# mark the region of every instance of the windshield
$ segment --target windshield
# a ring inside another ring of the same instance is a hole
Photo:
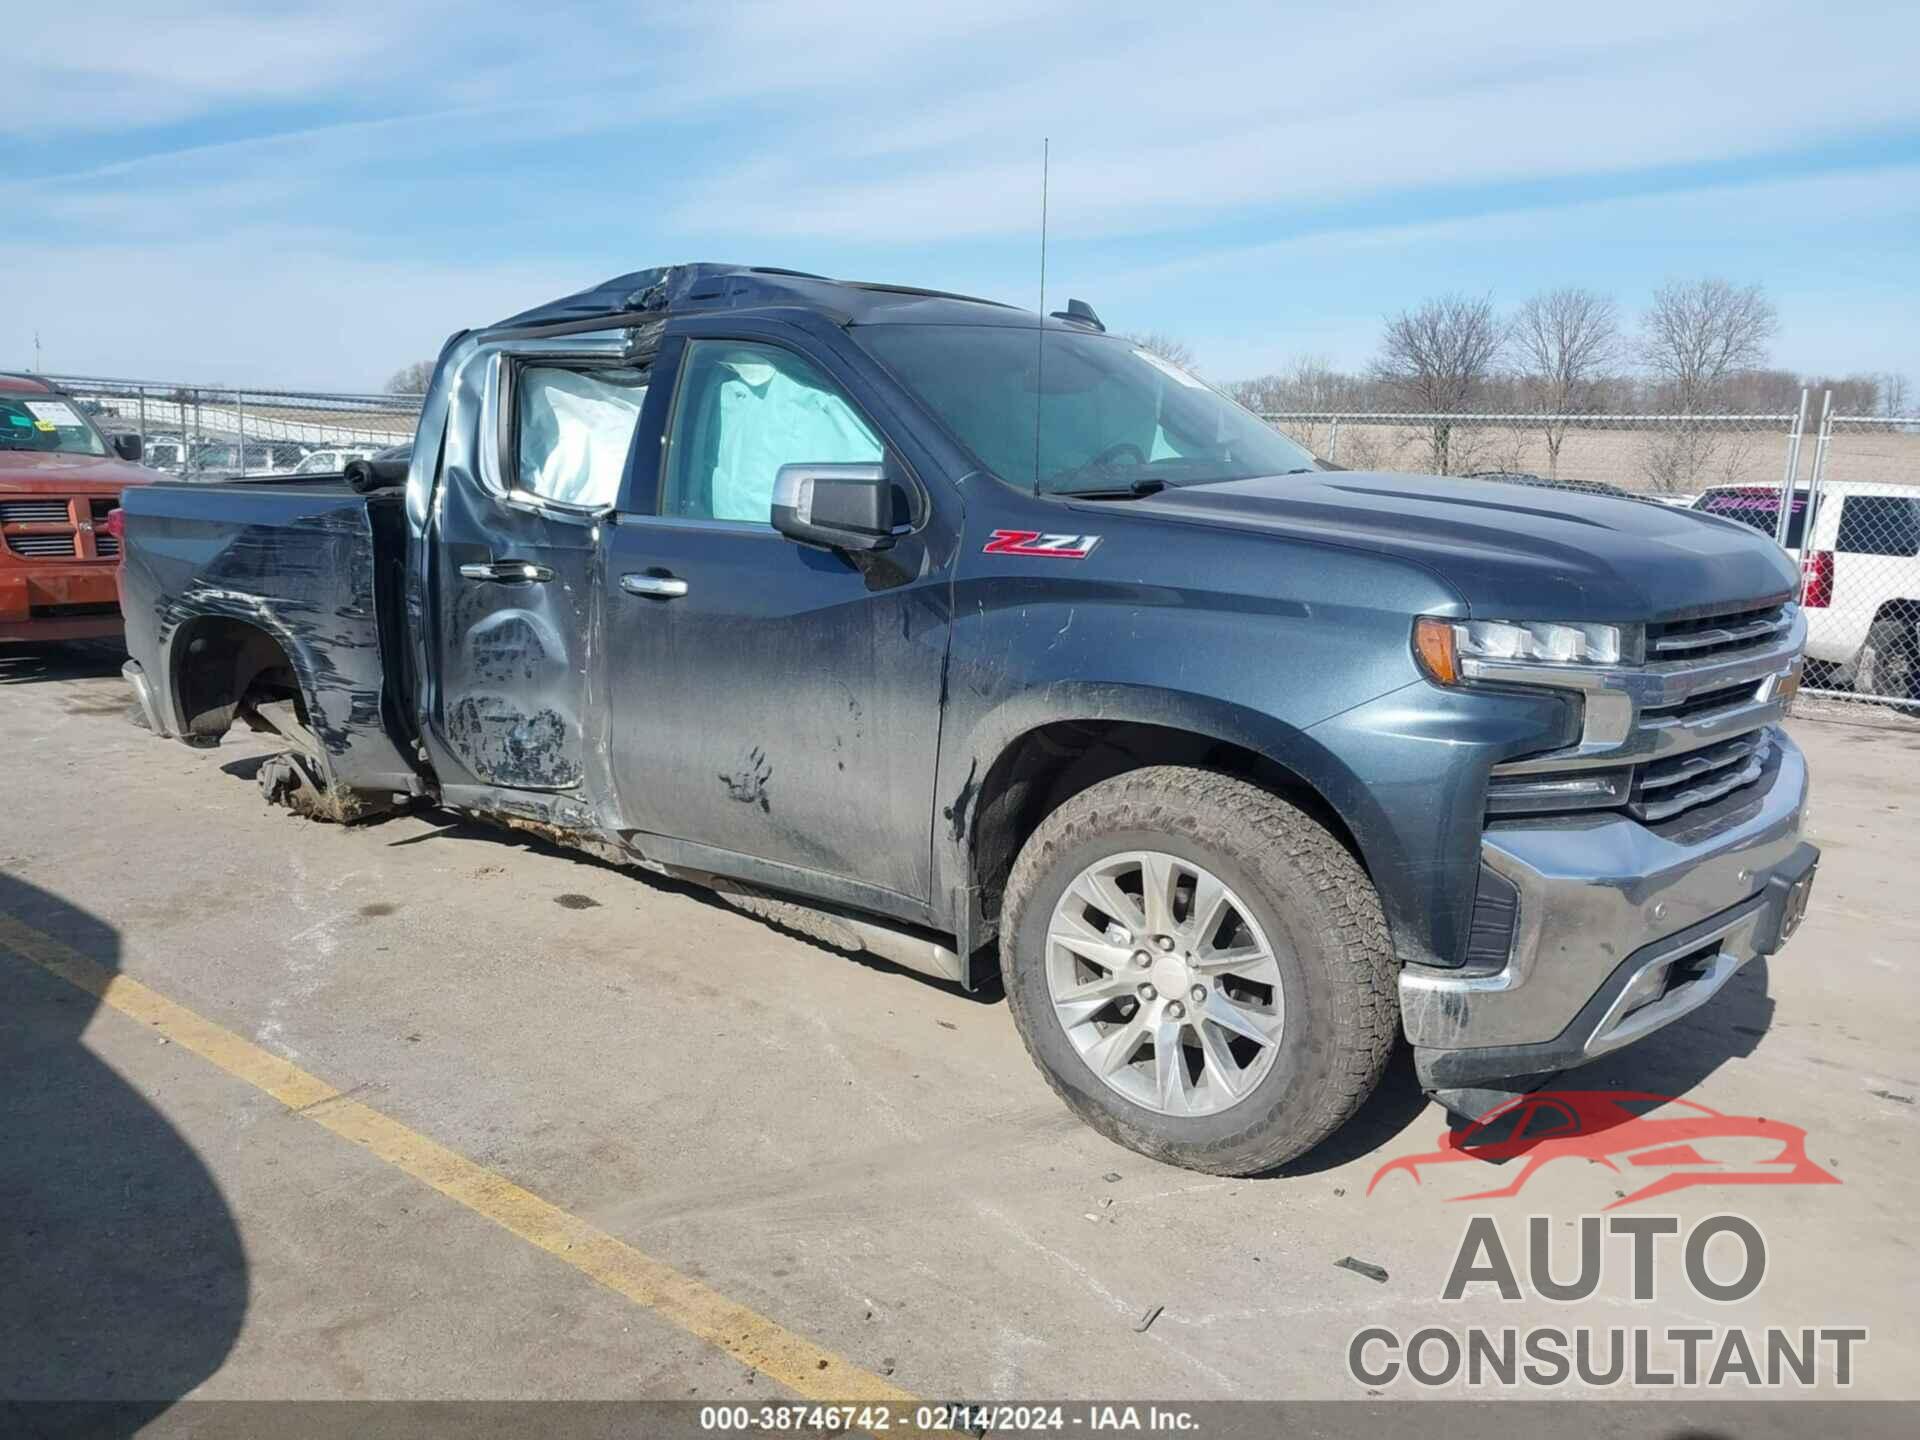
[[[105,456],[108,452],[104,442],[73,402],[53,395],[0,394],[0,449],[96,456]]]
[[[877,324],[852,333],[939,418],[988,470],[1010,483],[1045,493],[1125,492],[1311,471],[1313,456],[1187,372],[1122,338],[1048,329],[1042,354],[1039,332],[1030,328]]]

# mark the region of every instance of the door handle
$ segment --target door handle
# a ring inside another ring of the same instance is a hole
[[[509,561],[463,564],[459,566],[459,575],[470,580],[516,584],[548,581],[554,577],[551,568],[529,562]]]
[[[659,598],[677,598],[688,594],[688,585],[683,579],[640,573],[627,573],[620,577],[621,588],[631,594]]]

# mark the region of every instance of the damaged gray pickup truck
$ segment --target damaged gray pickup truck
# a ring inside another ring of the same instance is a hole
[[[149,485],[126,494],[123,590],[132,683],[154,732],[211,746],[238,718],[291,744],[260,776],[271,798],[337,821],[422,802],[471,813],[624,863],[693,878],[776,923],[972,987],[993,944],[1014,1020],[1045,1078],[1088,1124],[1154,1157],[1221,1174],[1261,1172],[1314,1147],[1361,1107],[1403,1032],[1424,1085],[1460,1111],[1637,1040],[1708,1001],[1744,962],[1777,949],[1803,913],[1818,853],[1801,838],[1807,771],[1779,722],[1802,669],[1796,568],[1771,540],[1724,519],[1622,499],[1484,481],[1322,471],[1306,452],[1173,364],[1110,334],[1079,301],[1051,317],[965,297],[741,267],[691,265],[634,273],[448,342],[405,466],[359,462],[346,477]]]

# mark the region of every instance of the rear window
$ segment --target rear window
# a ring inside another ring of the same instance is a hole
[[[1846,496],[1842,509],[1836,547],[1840,552],[1892,556],[1914,556],[1920,553],[1920,501],[1902,496]]]
[[[1776,535],[1779,515],[1779,491],[1758,487],[1710,491],[1693,506],[1697,510],[1739,522],[1771,537]],[[1801,546],[1805,528],[1807,497],[1806,491],[1795,491],[1786,542],[1788,548],[1796,549]]]

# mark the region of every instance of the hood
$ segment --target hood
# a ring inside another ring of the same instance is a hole
[[[1792,560],[1765,536],[1735,522],[1642,501],[1491,481],[1391,473],[1339,472],[1277,477],[1165,490],[1132,503],[1165,518],[1262,531],[1302,541],[1334,544],[1420,563],[1458,589],[1476,618],[1632,623],[1722,612],[1789,598],[1800,580]]]
[[[129,486],[150,483],[162,477],[155,472],[118,458],[56,453],[0,450],[0,493],[23,494],[82,493],[116,494]]]

